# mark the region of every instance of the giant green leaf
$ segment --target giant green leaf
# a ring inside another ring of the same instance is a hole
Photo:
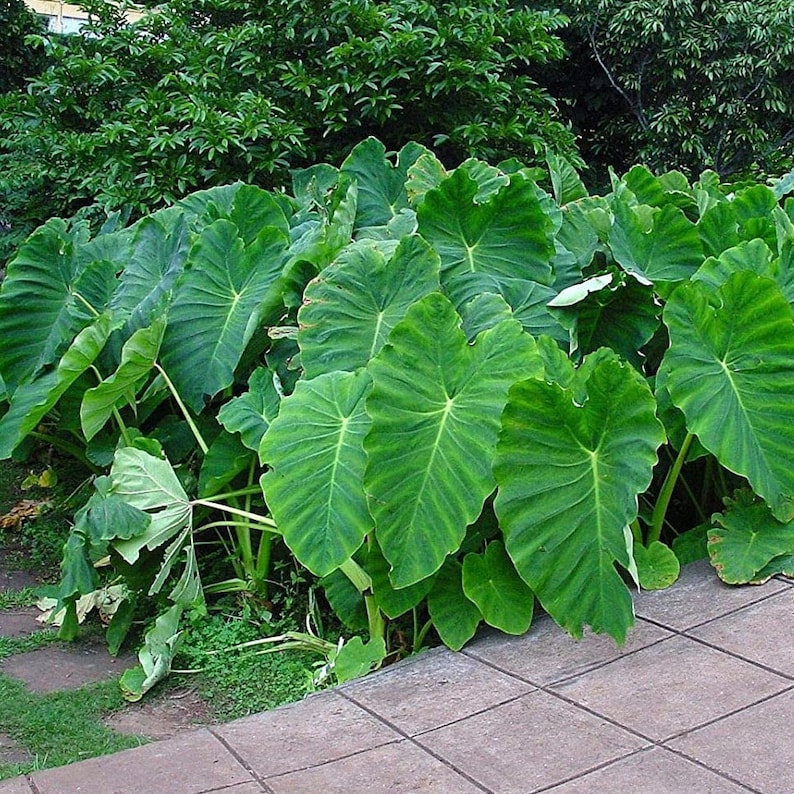
[[[91,325],[81,331],[55,367],[36,378],[19,386],[12,396],[9,409],[0,420],[0,460],[10,457],[13,451],[55,405],[72,384],[88,369],[100,353],[110,334],[111,322],[108,314],[103,314]]]
[[[712,526],[708,531],[708,551],[711,562],[721,579],[730,584],[742,584],[754,581],[758,574],[775,558],[794,553],[794,520],[787,523],[779,522],[763,502],[751,500],[741,495],[737,499],[728,501],[726,509],[712,517]]]
[[[420,236],[411,235],[402,239],[393,252],[376,243],[361,243],[347,249],[308,286],[304,294],[304,304],[298,315],[299,328],[298,340],[301,350],[301,363],[307,378],[335,370],[353,370],[366,364],[381,348],[391,330],[413,303],[439,286],[439,257]]]
[[[177,536],[183,537],[192,529],[192,505],[169,462],[134,447],[123,447],[116,451],[110,475],[112,483],[111,492],[132,506],[151,515],[151,521],[146,531],[128,539],[115,542],[114,547],[128,563],[135,563],[144,547],[153,550],[170,541]]]
[[[520,174],[513,175],[509,184],[482,203],[475,202],[481,186],[466,170],[461,168],[457,170],[436,189],[428,191],[417,212],[419,231],[441,256],[442,281],[446,287],[457,277],[470,273],[483,273],[502,278],[526,279],[548,285],[553,281],[550,261],[555,252],[552,221],[541,206],[535,184]]]
[[[83,225],[70,230],[64,221],[53,219],[37,230],[21,247],[16,256],[9,264],[0,295],[0,368],[8,393],[12,394],[22,382],[56,360],[73,341],[75,336],[89,321],[73,312],[77,300],[74,294],[75,282],[86,266],[79,263],[76,250],[88,237]],[[106,263],[99,266],[113,273],[113,266]],[[97,306],[99,312],[105,307]]]
[[[746,271],[734,273],[717,292],[696,281],[679,287],[670,298],[663,315],[670,334],[670,346],[663,363],[667,370],[667,387],[673,403],[684,412],[688,429],[725,467],[747,478],[755,491],[769,503],[779,520],[794,519],[794,468],[791,464],[791,451],[794,447],[794,326],[789,305],[774,282]]]
[[[187,224],[183,213],[176,213],[168,226],[164,225],[153,216],[145,218],[136,225],[129,258],[124,263],[124,268],[119,279],[119,286],[111,300],[111,309],[127,318],[123,334],[125,338],[137,329],[149,326],[153,320],[163,314],[170,299],[170,293],[178,276],[183,270],[188,251]]]
[[[123,346],[119,368],[100,384],[86,391],[83,397],[80,412],[80,416],[83,432],[87,440],[92,439],[110,417],[121,399],[127,396],[134,403],[135,385],[149,375],[157,357],[165,328],[165,320],[161,318],[154,321],[151,327],[137,330]]]
[[[298,381],[294,393],[283,400],[279,414],[263,437],[260,448],[260,459],[271,469],[260,478],[267,502],[286,543],[301,563],[318,576],[327,575],[353,555],[373,526],[362,484],[365,460],[362,442],[370,421],[364,410],[364,400],[372,385],[368,373],[363,370],[357,373],[334,372],[306,381]]]
[[[408,207],[408,199],[405,187],[408,170],[421,155],[429,151],[418,143],[409,143],[398,152],[396,165],[387,160],[385,146],[374,138],[367,138],[353,149],[342,165],[340,170],[343,175],[351,176],[356,181],[358,188],[358,202],[355,225],[357,229],[385,225],[402,209]]]
[[[612,274],[596,276],[581,285],[575,285],[564,290],[547,305],[560,315],[560,323],[572,331],[572,350],[587,354],[601,347],[609,347],[640,369],[643,359],[641,349],[651,338],[660,324],[659,317],[661,309],[655,298],[653,289],[628,275],[608,281],[586,291],[586,294],[573,294],[578,287],[584,287],[600,279],[608,279]]]
[[[633,563],[623,530],[637,515],[637,495],[648,487],[664,432],[654,413],[655,401],[646,383],[634,370],[611,353],[599,353],[585,361],[578,375],[582,382],[565,389],[556,384],[527,380],[512,387],[502,420],[502,428],[494,469],[499,488],[495,505],[510,557],[547,612],[574,636],[581,636],[585,624],[622,642],[634,619],[630,594],[614,564],[629,569]]]
[[[248,391],[224,404],[218,414],[218,420],[229,433],[239,432],[243,445],[258,452],[262,437],[279,411],[281,396],[276,387],[277,375],[264,367],[259,367],[249,376]]]
[[[238,229],[238,233],[246,246],[252,244],[265,227],[275,227],[285,234],[289,234],[289,222],[278,202],[271,193],[253,185],[241,185],[236,193],[228,219],[232,221]]]
[[[388,617],[394,619],[419,605],[433,586],[434,578],[431,576],[411,586],[398,589],[393,587],[389,578],[389,565],[376,542],[367,551],[365,568],[372,581],[372,593],[379,609]]]
[[[609,243],[615,260],[628,272],[637,274],[653,281],[672,282],[688,279],[703,261],[703,250],[697,228],[678,208],[667,205],[653,215],[652,229],[646,232],[636,210],[620,199],[616,199],[613,204],[614,214],[614,223],[609,236]]]
[[[178,281],[162,346],[162,363],[185,402],[196,411],[203,408],[205,395],[212,396],[232,383],[234,370],[247,344],[257,327],[265,294],[277,283],[286,262],[287,238],[281,231],[270,227],[262,231],[254,244],[246,248],[234,224],[226,220],[218,220],[206,228],[191,249],[186,270]]]
[[[750,271],[765,277],[776,280],[777,272],[776,264],[773,260],[773,253],[762,239],[754,239],[750,241],[744,241],[733,247],[725,250],[717,257],[708,257],[692,277],[692,281],[699,281],[707,284],[714,289],[721,287],[727,280],[732,273],[739,271]]]
[[[544,334],[552,337],[566,345],[568,341],[568,334],[548,306],[549,302],[556,297],[557,293],[553,288],[530,280],[497,277],[482,273],[472,273],[455,278],[448,287],[447,293],[459,312],[468,304],[483,293],[492,293],[501,296],[511,309],[514,317],[531,336],[536,337]]]
[[[480,334],[471,346],[460,327],[460,318],[447,298],[434,292],[412,306],[405,318],[394,329],[386,346],[370,365],[374,387],[366,406],[373,422],[364,444],[368,457],[365,484],[381,550],[392,567],[391,578],[395,588],[410,586],[436,572],[448,554],[458,549],[469,524],[475,521],[494,486],[490,465],[496,444],[500,416],[509,387],[516,379],[543,375],[543,367],[532,340],[515,320],[507,320]]]
[[[220,492],[227,485],[240,473],[249,469],[254,461],[254,453],[244,445],[239,436],[222,430],[212,442],[203,460],[199,474],[198,491],[200,497],[205,499]]]
[[[531,590],[520,577],[501,543],[493,540],[482,554],[471,553],[466,555],[463,562],[462,581],[464,593],[478,608],[484,620],[490,625],[510,634],[523,634],[528,630],[532,621],[534,606],[534,596]]]
[[[433,588],[428,596],[428,610],[437,633],[444,644],[454,650],[460,650],[474,635],[482,617],[478,608],[464,593],[462,583],[462,564],[450,557],[440,570],[435,580]]]

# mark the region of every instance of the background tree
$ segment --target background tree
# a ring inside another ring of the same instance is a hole
[[[754,170],[774,174],[791,168],[794,139],[794,5],[787,0],[596,0],[566,0],[561,6],[572,18],[570,45],[573,52],[586,54],[590,67],[586,68],[578,56],[568,62],[558,88],[574,103],[573,118],[583,137],[583,149],[586,159],[609,163],[622,170],[639,160],[658,170],[676,168],[695,174],[708,167],[728,176]]]
[[[39,73],[45,65],[44,51],[26,42],[26,36],[42,33],[44,29],[43,21],[28,9],[22,0],[0,0],[0,65],[0,94],[23,87],[27,78]]]
[[[70,215],[92,204],[109,210],[127,207],[137,214],[174,201],[192,190],[241,179],[268,187],[287,182],[289,168],[324,160],[338,163],[357,142],[372,133],[395,149],[411,139],[439,147],[451,166],[472,154],[494,160],[515,156],[530,164],[543,158],[546,148],[576,159],[574,136],[558,117],[553,99],[538,83],[534,69],[565,54],[555,32],[565,23],[560,14],[511,8],[508,0],[421,2],[414,0],[280,0],[258,4],[234,0],[178,0],[155,7],[141,22],[127,26],[121,12],[93,0],[84,4],[95,19],[84,35],[46,40],[52,65],[24,92],[9,93],[0,106],[0,198],[24,230],[52,215]]]

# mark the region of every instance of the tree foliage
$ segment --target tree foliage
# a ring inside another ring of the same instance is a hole
[[[794,151],[794,40],[790,34],[794,23],[794,6],[787,0],[663,0],[568,0],[561,5],[572,16],[571,47],[576,57],[567,63],[560,88],[576,101],[575,113],[585,139],[585,154],[620,168],[638,160],[658,169],[678,168],[694,175],[709,167],[726,176],[756,169],[775,174],[789,168]],[[584,68],[583,58],[589,58],[590,68]]]
[[[107,209],[130,207],[136,215],[172,202],[191,191],[240,179],[268,187],[285,183],[287,169],[320,161],[339,162],[360,139],[374,133],[392,149],[411,139],[439,146],[450,164],[472,155],[497,159],[515,156],[529,163],[543,158],[546,148],[575,156],[574,136],[558,119],[553,101],[532,75],[539,65],[563,57],[563,47],[554,33],[565,21],[556,13],[511,8],[507,0],[429,2],[357,0],[282,0],[257,4],[233,0],[178,0],[153,7],[141,22],[126,26],[121,10],[94,0],[84,4],[94,19],[83,35],[46,40],[53,65],[32,84],[30,91],[9,95],[0,107],[0,193],[19,223],[37,223],[53,215],[66,216],[95,202]]]
[[[44,66],[44,54],[41,49],[25,41],[27,36],[42,33],[43,25],[40,19],[28,9],[22,0],[0,0],[0,63],[0,94],[23,87],[26,79],[39,73]]]

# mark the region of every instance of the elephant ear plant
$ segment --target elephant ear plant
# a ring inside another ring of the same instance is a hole
[[[341,680],[379,665],[386,656],[421,647],[431,629],[451,648],[462,648],[482,622],[512,634],[529,630],[536,602],[575,637],[588,627],[623,641],[633,622],[631,587],[663,588],[677,579],[680,562],[707,556],[728,583],[753,582],[794,571],[794,206],[792,177],[731,192],[707,171],[693,185],[675,171],[658,177],[637,165],[604,196],[590,196],[569,163],[550,154],[546,171],[468,160],[449,172],[428,149],[411,143],[391,159],[377,140],[367,139],[337,168],[320,164],[295,175],[293,195],[237,184],[195,194],[124,229],[106,228],[92,239],[85,226],[52,219],[31,236],[10,265],[0,298],[0,368],[8,402],[0,421],[0,456],[23,453],[33,439],[71,453],[96,471],[95,492],[76,517],[64,554],[58,600],[67,609],[63,635],[77,631],[76,600],[98,588],[100,562],[126,583],[127,598],[108,629],[110,645],[118,649],[141,601],[151,597],[162,609],[123,685],[127,698],[138,698],[167,672],[179,643],[180,614],[219,592],[266,592],[273,559],[289,556],[315,576],[329,603],[354,636],[338,644],[309,634],[283,635],[281,647],[310,646],[327,655],[326,671]],[[207,582],[206,547],[219,543],[227,551],[229,576]]]

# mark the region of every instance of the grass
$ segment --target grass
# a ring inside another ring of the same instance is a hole
[[[283,619],[271,625],[246,600],[222,602],[225,610],[187,616],[184,623],[184,641],[174,666],[191,672],[175,673],[146,698],[155,697],[187,684],[209,705],[209,719],[225,721],[296,700],[313,690],[312,675],[315,657],[294,652],[260,655],[229,647],[297,627],[288,611],[299,612],[304,599],[296,597],[287,604],[279,604]],[[146,741],[143,737],[122,735],[103,725],[103,718],[126,707],[117,682],[112,680],[72,690],[46,694],[30,693],[21,682],[0,673],[0,734],[6,734],[27,750],[32,760],[22,764],[0,763],[0,780],[40,769],[65,764],[136,746]],[[44,582],[58,581],[61,551],[68,534],[73,513],[88,493],[80,487],[86,474],[69,461],[40,460],[31,464],[0,462],[0,517],[23,499],[46,500],[52,504],[40,517],[0,534],[0,545],[9,544],[13,554],[6,554],[6,565],[28,570]],[[54,629],[23,638],[0,637],[0,661],[12,655],[35,650],[57,640]],[[17,591],[0,590],[0,611],[32,605],[37,598],[33,587]],[[33,487],[23,491],[22,482],[32,471],[38,474],[52,463],[57,466],[58,481],[52,488]],[[96,624],[87,631],[99,631]]]

